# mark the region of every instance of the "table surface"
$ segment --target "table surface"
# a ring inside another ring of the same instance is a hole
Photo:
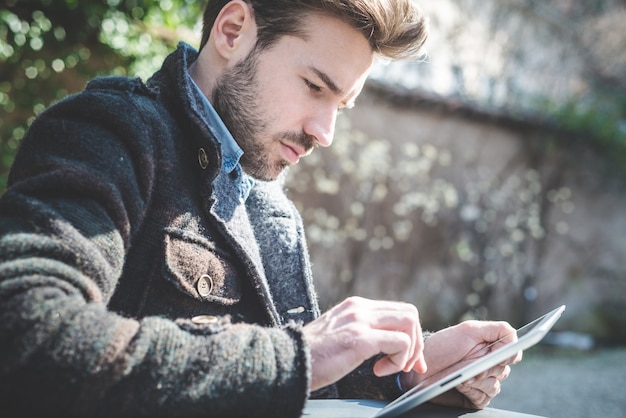
[[[371,418],[381,409],[385,406],[386,402],[367,400],[347,400],[332,399],[328,400],[308,400],[303,413],[302,418]],[[500,409],[488,408],[478,411],[454,408],[443,407],[430,404],[423,404],[403,414],[399,418],[457,418],[461,417],[466,418],[539,418],[535,415],[531,415],[510,411]]]

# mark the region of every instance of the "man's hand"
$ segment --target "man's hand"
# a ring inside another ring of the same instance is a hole
[[[411,387],[428,377],[455,363],[482,357],[489,352],[516,340],[515,329],[505,322],[466,321],[433,334],[427,341],[424,348],[424,356],[428,365],[428,373],[421,375],[414,372],[403,376],[402,381],[405,388]],[[484,409],[500,391],[500,383],[507,378],[510,372],[510,364],[518,363],[523,358],[520,351],[517,355],[458,386],[452,390],[436,398],[432,402],[445,405],[476,409]]]
[[[422,353],[423,347],[422,334],[417,308],[411,304],[398,302],[375,301],[357,297],[351,297],[342,302],[303,328],[304,337],[310,347],[312,360],[312,380],[311,389],[315,390],[335,382],[350,372],[366,360],[380,353],[386,353],[374,366],[374,373],[380,377],[403,371],[407,372],[414,370],[421,373],[427,369]]]

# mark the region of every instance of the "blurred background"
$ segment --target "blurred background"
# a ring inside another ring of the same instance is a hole
[[[303,213],[321,304],[325,309],[349,295],[404,300],[417,304],[425,328],[438,329],[465,319],[502,319],[520,325],[560,304],[569,306],[560,322],[541,346],[530,350],[505,385],[495,406],[552,417],[624,416],[626,402],[620,392],[626,383],[626,162],[626,6],[624,0],[418,0],[418,4],[429,17],[431,34],[420,60],[377,63],[356,108],[340,115],[334,146],[314,152],[288,173],[288,192]],[[180,40],[198,47],[203,1],[177,0],[0,0],[0,193],[4,188],[12,158],[33,118],[53,102],[80,90],[93,76],[111,74],[149,77]]]

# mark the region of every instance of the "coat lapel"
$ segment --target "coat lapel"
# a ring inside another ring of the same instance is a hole
[[[237,194],[232,192],[235,187],[231,179],[221,170],[213,182],[213,191],[211,198],[210,212],[221,224],[224,234],[233,245],[246,269],[253,279],[253,284],[257,293],[261,298],[262,304],[271,318],[274,325],[280,325],[283,321],[276,309],[273,297],[266,277],[260,252],[245,206],[239,200]]]
[[[313,285],[311,272],[302,223],[296,209],[282,191],[281,182],[258,182],[246,203],[249,215],[260,250],[269,287],[274,297],[276,304],[276,308],[281,317],[283,322],[293,321],[306,323],[319,316],[319,310]]]

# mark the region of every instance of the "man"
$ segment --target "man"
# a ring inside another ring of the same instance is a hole
[[[0,410],[20,416],[251,416],[298,417],[308,396],[372,397],[392,399],[436,370],[512,332],[506,323],[466,322],[430,335],[425,344],[416,307],[405,303],[350,298],[319,317],[301,219],[281,189],[282,171],[319,146],[331,145],[337,110],[353,106],[377,53],[394,59],[418,51],[426,37],[423,18],[409,1],[364,1],[212,0],[208,3],[200,53],[182,44],[147,83],[126,78],[102,78],[92,81],[86,90],[49,108],[31,127],[14,162],[7,191],[0,201]],[[482,408],[497,394],[514,358],[440,398],[438,402]]]

